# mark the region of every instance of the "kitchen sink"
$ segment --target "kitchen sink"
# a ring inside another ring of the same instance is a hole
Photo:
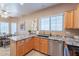
[[[46,35],[40,34],[36,36],[41,37],[43,37],[48,38],[49,36],[50,35]]]

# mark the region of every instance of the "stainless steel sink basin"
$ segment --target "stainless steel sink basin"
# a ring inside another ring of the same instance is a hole
[[[48,38],[50,36],[48,35],[44,35],[40,34],[36,36]]]

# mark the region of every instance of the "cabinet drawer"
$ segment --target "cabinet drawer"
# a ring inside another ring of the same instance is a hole
[[[20,40],[22,41],[18,41],[16,42],[16,46],[19,46],[24,45],[24,40]]]
[[[25,39],[25,42],[27,42],[31,39]]]

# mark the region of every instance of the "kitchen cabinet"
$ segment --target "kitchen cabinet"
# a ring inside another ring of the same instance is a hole
[[[64,12],[64,28],[66,29],[70,29],[74,28],[74,10],[72,10]]]
[[[48,54],[48,39],[44,38],[40,38],[40,43],[39,48],[40,46],[40,52],[47,54]]]
[[[48,54],[48,39],[39,37],[31,37],[21,40],[15,41],[11,40],[11,47],[10,52],[11,50],[11,55],[12,55],[15,56],[13,55],[22,56],[24,55],[33,49],[34,50],[36,50],[42,53]]]
[[[10,48],[10,54],[13,56],[23,56],[24,55],[33,49],[33,41],[31,37],[29,38],[28,38],[21,40],[15,41],[11,40],[10,43],[11,41]]]
[[[79,5],[74,11],[74,27],[75,29],[79,29]]]
[[[19,40],[21,41],[17,41],[16,44],[16,54],[17,56],[20,55],[18,56],[24,55],[24,40]]]
[[[39,51],[39,50],[40,46],[39,48],[40,42],[39,44],[40,38],[36,37],[34,37],[33,39],[34,43],[33,41],[34,47],[34,49]]]
[[[79,5],[73,10],[72,10],[64,12],[64,28],[67,29],[79,29]]]
[[[27,53],[31,50],[32,50],[33,46],[32,42],[33,44],[33,40],[30,38],[29,38],[19,41],[16,42],[16,55],[20,55],[18,56],[22,55],[21,56]]]
[[[49,41],[49,47],[48,54],[51,56],[63,56],[64,49],[63,51],[64,48],[63,45],[63,41],[50,40]]]
[[[28,53],[31,49],[32,51],[33,46],[32,43],[32,39],[31,38],[27,38],[26,40],[25,38],[25,46],[24,44],[25,48],[24,46],[25,53]]]
[[[33,38],[34,42],[34,49],[43,53],[48,54],[48,39],[44,38],[36,37]]]

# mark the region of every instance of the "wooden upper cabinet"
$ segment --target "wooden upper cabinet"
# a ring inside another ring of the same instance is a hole
[[[64,28],[66,29],[70,29],[74,28],[74,10],[69,10],[71,11],[64,12]]]
[[[64,12],[64,28],[67,29],[79,29],[79,4],[76,8],[76,9]]]
[[[74,11],[74,27],[75,29],[79,29],[79,5]]]

